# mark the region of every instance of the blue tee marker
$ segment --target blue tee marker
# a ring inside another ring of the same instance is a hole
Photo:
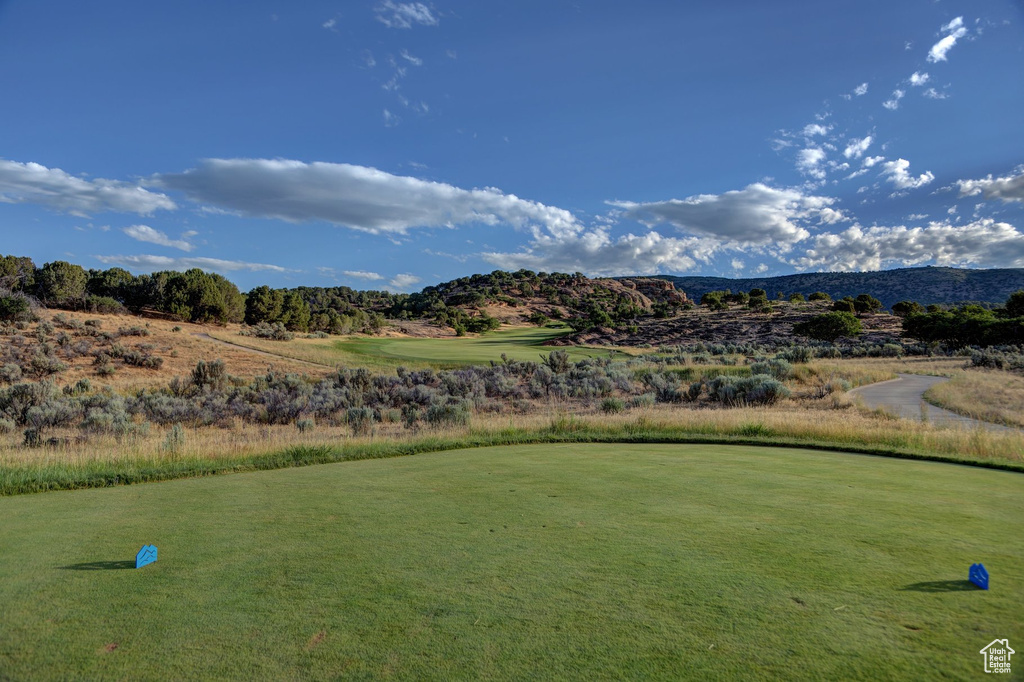
[[[969,581],[982,589],[987,590],[989,589],[989,575],[982,563],[972,564],[969,570]]]
[[[137,569],[149,564],[156,562],[158,557],[158,551],[156,545],[144,545],[136,555],[136,567]]]

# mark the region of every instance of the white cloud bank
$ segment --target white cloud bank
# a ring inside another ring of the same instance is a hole
[[[188,252],[193,250],[194,245],[187,241],[187,237],[193,236],[196,232],[188,232],[183,235],[184,239],[174,240],[170,238],[164,233],[146,225],[133,225],[123,229],[123,232],[130,237],[139,241],[175,248]]]
[[[100,178],[88,180],[73,176],[60,169],[51,168],[35,163],[22,163],[0,159],[0,203],[31,203],[83,217],[96,213],[109,212],[134,213],[147,216],[157,210],[172,210],[176,208],[175,203],[166,195],[148,191],[134,184]]]
[[[481,253],[486,261],[506,269],[524,268],[548,271],[580,271],[598,275],[655,274],[659,272],[681,272],[693,269],[698,261],[706,263],[720,251],[747,248],[757,251],[786,252],[795,244],[811,236],[805,225],[835,223],[846,219],[842,213],[832,208],[833,198],[806,195],[797,190],[772,188],[757,182],[742,190],[731,191],[716,195],[700,195],[681,200],[642,203],[618,201],[609,203],[621,211],[620,216],[637,220],[651,228],[647,233],[613,236],[607,225],[572,233],[553,234],[536,230],[529,245],[518,253]],[[665,236],[653,227],[667,224],[683,232],[683,237]]]
[[[941,27],[941,32],[947,34],[931,47],[927,56],[927,61],[934,63],[942,61],[947,61],[947,53],[954,47],[958,40],[967,34],[967,30],[963,25],[963,17],[958,17]]]
[[[508,224],[518,228],[539,225],[557,234],[578,232],[581,227],[569,211],[522,199],[494,188],[466,190],[447,184],[394,175],[372,168],[346,164],[257,159],[210,159],[183,173],[158,175],[153,180],[161,187],[183,191],[191,200],[251,217],[276,218],[291,222],[323,221],[375,234],[387,233],[400,234],[417,227],[451,227],[465,223]]]
[[[1024,202],[1024,169],[1018,174],[1005,177],[994,178],[990,175],[983,179],[975,180],[960,180],[958,183],[961,197],[983,195],[985,199],[1000,199],[1006,202],[1013,201]]]
[[[776,189],[760,183],[754,183],[742,190],[729,191],[718,195],[699,195],[680,200],[645,203],[617,202],[612,204],[625,210],[627,216],[635,218],[650,226],[667,223],[693,235],[710,237],[741,246],[785,246],[805,239],[810,235],[804,224],[832,224],[844,220],[842,213],[830,207],[836,201],[830,197],[807,195],[795,189]]]
[[[131,270],[146,272],[169,270],[182,271],[193,268],[197,268],[219,272],[246,271],[267,271],[283,273],[291,271],[276,265],[226,260],[204,257],[186,257],[176,258],[154,255],[117,255],[95,256],[96,259],[105,264],[121,266]]]
[[[1011,224],[984,219],[962,226],[955,226],[948,223],[932,222],[926,227],[864,227],[855,225],[840,233],[818,235],[803,256],[789,261],[797,270],[842,271],[861,271],[878,270],[891,265],[913,266],[931,262],[940,266],[1024,267],[1024,235]]]

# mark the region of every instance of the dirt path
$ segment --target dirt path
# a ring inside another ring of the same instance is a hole
[[[232,343],[215,338],[206,333],[196,332],[193,336],[218,344],[260,355],[280,360],[287,360],[287,361],[318,368],[336,369],[332,366],[313,362],[282,355],[276,354],[261,350],[252,348],[239,344]]]
[[[905,374],[899,374],[897,379],[870,384],[852,390],[849,394],[860,397],[869,409],[884,408],[903,418],[918,420],[926,419],[931,423],[958,425],[970,428],[982,427],[991,430],[1001,431],[1012,430],[1007,427],[970,418],[930,404],[925,401],[923,395],[928,389],[938,383],[949,381],[946,377]]]

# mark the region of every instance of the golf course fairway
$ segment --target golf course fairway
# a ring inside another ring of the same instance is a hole
[[[983,675],[980,649],[997,637],[1021,650],[1024,630],[1024,475],[964,466],[808,450],[712,445],[572,444],[487,448],[129,486],[0,498],[0,679],[675,679],[792,678],[819,679],[967,678]],[[982,561],[991,575],[991,589],[983,592],[966,581],[969,565]],[[133,557],[145,543],[159,547],[159,561],[135,570]]]

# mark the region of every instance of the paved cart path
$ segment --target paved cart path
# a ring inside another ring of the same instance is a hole
[[[1001,431],[1013,430],[1008,427],[967,417],[925,402],[923,395],[931,386],[950,380],[944,377],[908,374],[899,374],[897,379],[870,384],[851,390],[850,395],[859,395],[869,409],[885,408],[903,418],[921,420],[923,410],[928,421],[938,424],[959,425],[970,428],[981,427],[992,430]]]

